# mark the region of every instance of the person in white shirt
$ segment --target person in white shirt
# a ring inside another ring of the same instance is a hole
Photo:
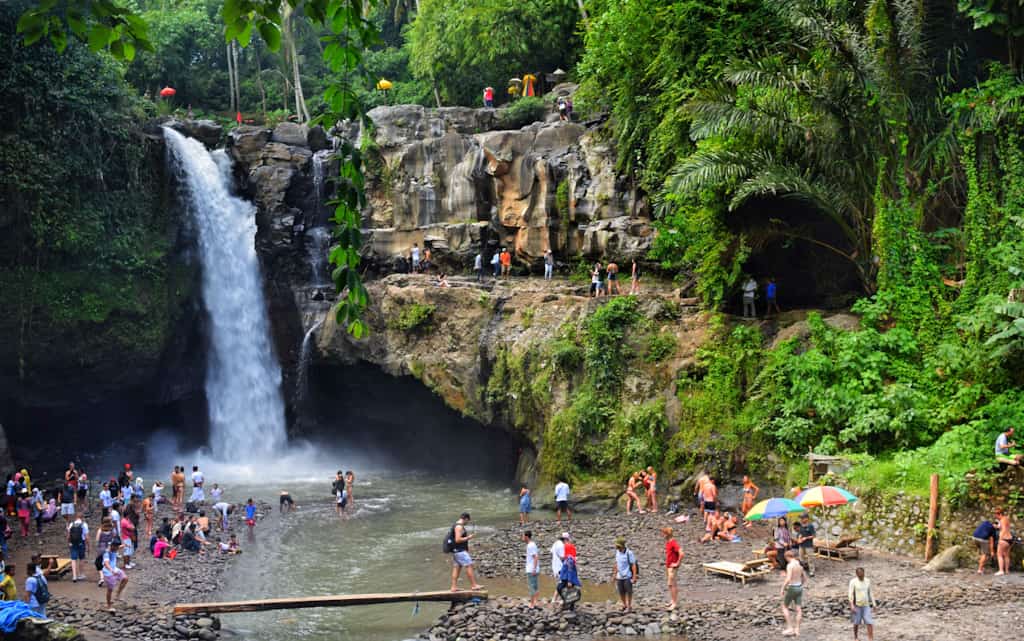
[[[203,487],[204,479],[203,475],[199,470],[199,466],[193,466],[193,471],[191,476],[193,484],[193,490],[190,501],[195,502],[203,502],[205,498]]]
[[[753,277],[749,277],[742,287],[743,295],[743,318],[756,318],[755,298],[757,289],[757,283]]]
[[[527,576],[528,588],[530,599],[530,607],[533,608],[539,607],[537,603],[539,592],[539,551],[537,545],[532,539],[532,532],[528,530],[523,533],[523,540],[526,544],[525,565],[525,572]]]
[[[873,641],[873,627],[874,623],[872,609],[877,606],[872,590],[871,581],[865,578],[865,571],[861,566],[855,569],[856,577],[850,580],[848,588],[848,599],[850,604],[853,627],[854,640],[858,640],[858,629],[860,625],[865,625],[867,629],[867,635],[868,641]]]
[[[551,571],[557,585],[565,556],[565,547],[564,540],[560,537],[552,546],[550,550],[551,556]],[[553,606],[557,601],[558,595],[556,591],[552,598]]]
[[[476,277],[477,282],[482,282],[482,272],[483,266],[482,255],[479,251],[474,258],[474,270]]]
[[[557,519],[558,523],[561,523],[563,510],[567,513],[568,522],[572,520],[572,512],[569,505],[570,489],[569,485],[562,479],[555,487],[555,495]]]

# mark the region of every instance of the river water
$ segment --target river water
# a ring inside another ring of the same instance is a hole
[[[441,552],[441,542],[458,513],[468,510],[474,517],[473,529],[483,536],[495,526],[510,523],[517,515],[517,499],[508,487],[472,479],[442,479],[434,473],[397,473],[356,471],[355,510],[345,517],[338,518],[330,494],[330,471],[325,468],[322,480],[289,482],[226,484],[229,500],[242,503],[249,495],[276,502],[280,489],[289,489],[299,509],[282,516],[276,510],[258,523],[253,538],[240,537],[244,552],[234,563],[219,596],[225,600],[355,593],[447,590],[449,583],[448,557]],[[426,603],[417,608],[410,604],[330,608],[223,615],[222,623],[245,638],[264,641],[349,639],[389,641],[414,637],[427,628],[448,605]]]

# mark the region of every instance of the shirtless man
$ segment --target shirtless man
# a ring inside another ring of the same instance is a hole
[[[706,481],[703,488],[704,504],[704,513],[706,520],[710,515],[713,516],[717,514],[717,488],[713,479],[709,477]]]
[[[344,483],[348,498],[348,505],[354,505],[354,496],[353,492],[355,480],[354,473],[350,470],[344,474]]]
[[[782,636],[799,636],[802,617],[802,599],[804,588],[807,582],[807,576],[793,551],[788,549],[785,553],[786,565],[785,578],[781,591],[783,602],[781,608],[786,624],[786,629],[782,632]],[[791,618],[790,605],[795,609],[795,625]]]
[[[613,292],[617,294],[621,294],[617,281],[617,277],[619,270],[619,268],[617,264],[613,262],[609,262],[606,268],[607,276],[607,289],[606,291],[607,295],[611,296]]]
[[[626,513],[630,515],[632,506],[635,505],[639,513],[643,513],[639,496],[637,495],[636,491],[638,480],[639,472],[635,472],[628,478],[626,493],[627,498],[626,503]]]
[[[704,498],[703,491],[704,485],[709,478],[706,473],[702,473],[696,480],[694,488],[694,491],[700,516],[703,521],[705,517],[704,510]]]

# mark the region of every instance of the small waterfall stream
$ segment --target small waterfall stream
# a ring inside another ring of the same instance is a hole
[[[284,405],[281,393],[282,372],[273,351],[259,263],[255,249],[255,206],[230,194],[230,160],[222,150],[211,153],[198,141],[164,126],[170,164],[186,190],[187,197],[185,203],[197,226],[202,273],[202,291],[211,326],[211,352],[208,359],[205,387],[209,409],[211,452],[216,459],[225,460],[243,455],[252,457],[281,451],[286,441]]]

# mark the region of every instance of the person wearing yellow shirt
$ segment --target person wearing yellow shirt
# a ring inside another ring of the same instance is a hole
[[[14,579],[15,568],[12,564],[5,567],[3,579],[0,582],[0,596],[2,596],[2,600],[9,601],[13,601],[17,600],[17,594],[16,583]]]
[[[850,580],[848,590],[848,598],[850,605],[854,636],[854,640],[858,640],[858,630],[860,625],[866,625],[868,641],[873,641],[873,623],[872,608],[877,606],[872,590],[871,581],[865,578],[865,571],[861,566],[855,569],[856,577]]]

